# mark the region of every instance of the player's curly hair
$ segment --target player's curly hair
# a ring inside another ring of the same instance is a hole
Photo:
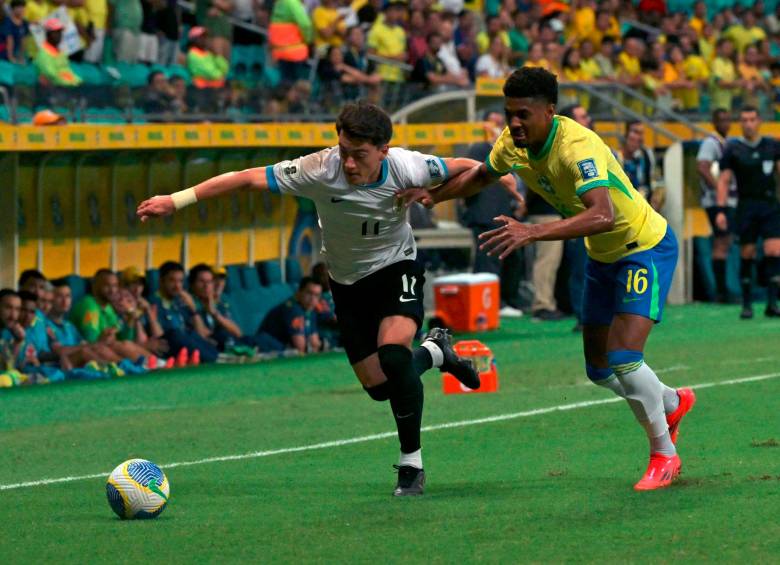
[[[556,76],[543,68],[535,67],[522,67],[511,74],[504,84],[503,91],[505,97],[518,98],[531,98],[542,99],[551,104],[557,104],[558,100],[558,84]]]
[[[336,120],[336,129],[339,134],[343,132],[348,138],[358,141],[366,141],[378,147],[384,146],[390,142],[393,132],[392,123],[387,113],[377,106],[363,101],[348,103],[342,109]]]

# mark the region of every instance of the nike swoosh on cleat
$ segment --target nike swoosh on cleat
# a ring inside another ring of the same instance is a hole
[[[330,201],[332,202],[330,203],[337,203],[342,202],[345,200],[341,198],[339,198],[331,197]]]

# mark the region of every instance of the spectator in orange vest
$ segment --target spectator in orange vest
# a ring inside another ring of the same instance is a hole
[[[187,54],[187,67],[193,78],[193,83],[196,88],[223,88],[229,67],[228,61],[223,57],[212,52],[207,46],[207,39],[208,33],[204,27],[196,26],[191,29],[188,36],[190,43],[190,48]]]
[[[75,87],[82,83],[82,79],[71,70],[67,55],[59,50],[59,45],[62,39],[63,25],[57,18],[51,18],[45,22],[46,39],[42,44],[35,58],[35,65],[40,74],[39,79],[42,84],[69,87]]]
[[[274,3],[269,30],[269,42],[273,60],[277,62],[283,81],[294,82],[305,75],[309,53],[308,44],[313,40],[313,24],[301,0],[278,0]]]

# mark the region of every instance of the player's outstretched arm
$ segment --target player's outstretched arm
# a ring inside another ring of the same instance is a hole
[[[496,181],[496,177],[490,174],[484,164],[468,158],[445,159],[450,179],[435,188],[411,188],[398,192],[398,199],[407,207],[417,201],[427,207],[431,207],[437,203],[452,199],[471,196]],[[517,189],[515,178],[510,174],[506,174],[498,180],[511,195],[520,203],[524,205],[524,199]]]
[[[144,201],[139,205],[136,212],[142,222],[152,218],[170,215],[176,211],[198,201],[217,197],[240,190],[248,189],[261,191],[268,189],[268,185],[265,166],[222,174],[207,180],[193,187],[167,195],[158,195]]]
[[[597,187],[580,196],[587,209],[569,218],[544,224],[523,224],[512,218],[502,215],[493,220],[504,225],[492,230],[480,234],[480,250],[487,250],[488,255],[498,255],[502,260],[513,251],[537,241],[565,240],[594,235],[612,230],[615,223],[614,209],[607,187]]]

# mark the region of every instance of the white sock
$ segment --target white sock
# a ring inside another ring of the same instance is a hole
[[[432,360],[432,366],[438,368],[442,366],[444,360],[443,357],[443,353],[437,344],[432,341],[427,340],[419,344],[430,352]]]
[[[399,466],[410,466],[419,469],[423,469],[422,459],[421,452],[421,448],[416,451],[411,453],[405,453],[401,452],[399,460]]]
[[[625,398],[626,394],[622,384],[614,373],[606,379],[595,381],[598,386],[601,386],[610,390],[620,397]]]
[[[637,367],[632,366],[630,370],[624,372],[617,368],[618,377],[626,393],[626,398],[639,423],[644,427],[649,440],[652,453],[660,453],[666,456],[672,456],[677,452],[670,438],[663,401],[664,386],[649,366],[642,362]]]
[[[679,397],[676,390],[662,383],[663,389],[663,398],[664,410],[666,414],[670,414],[677,410],[679,406]]]

